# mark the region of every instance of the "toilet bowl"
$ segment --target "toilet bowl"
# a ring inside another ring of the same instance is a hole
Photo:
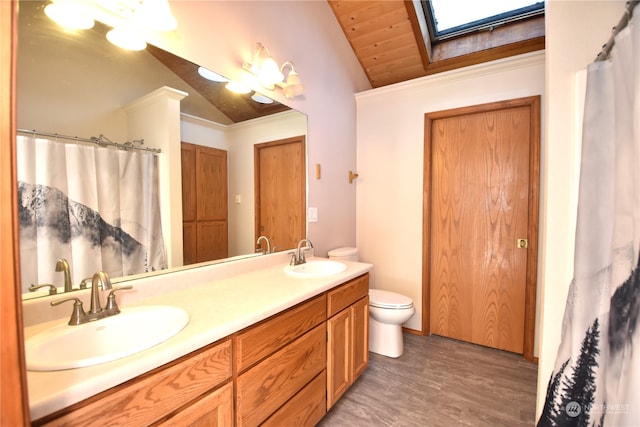
[[[403,295],[393,292],[376,289],[369,289],[369,351],[389,357],[395,358],[400,357],[403,353],[403,345],[402,324],[409,320],[415,313],[415,308],[411,299]]]
[[[403,345],[402,324],[409,320],[415,313],[415,308],[411,298],[394,292],[377,289],[369,289],[369,351],[381,355],[394,358],[400,357],[403,353]],[[359,261],[358,248],[346,247],[330,250],[328,254],[330,259],[352,261]]]

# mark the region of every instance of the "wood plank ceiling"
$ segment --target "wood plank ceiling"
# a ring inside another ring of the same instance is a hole
[[[419,15],[412,0],[380,0],[376,1],[356,0],[327,0],[330,6],[371,84],[375,88],[461,67],[537,50],[544,49],[544,16],[540,16],[439,43],[431,43],[421,28]]]

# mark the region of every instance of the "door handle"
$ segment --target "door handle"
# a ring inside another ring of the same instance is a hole
[[[519,248],[528,248],[528,239],[518,238],[516,242],[516,247]]]

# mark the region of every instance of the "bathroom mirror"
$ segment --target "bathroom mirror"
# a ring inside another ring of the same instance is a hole
[[[104,36],[108,28],[97,22],[93,29],[75,33],[66,32],[46,17],[43,10],[48,2],[34,1],[21,1],[19,11],[17,99],[17,128],[89,138],[101,134],[113,141],[124,142],[128,136],[116,124],[123,119],[121,107],[157,89],[166,86],[189,94],[180,101],[181,129],[186,130],[198,141],[182,139],[183,141],[217,148],[215,137],[207,137],[206,130],[215,129],[213,135],[229,132],[238,133],[237,129],[242,128],[246,134],[261,134],[255,138],[261,142],[280,140],[306,134],[306,116],[276,102],[260,103],[251,98],[252,94],[240,96],[227,91],[222,83],[216,83],[194,76],[190,70],[197,68],[195,64],[152,46],[141,52],[125,51],[109,44]],[[234,219],[237,228],[243,229],[240,243],[232,241],[238,233],[229,232],[229,257],[212,262],[234,261],[255,255],[255,220],[244,211],[241,218]],[[232,179],[254,183],[253,171],[247,167],[254,164],[253,149],[249,153],[252,158],[243,160],[233,158],[236,151],[228,147],[229,186],[233,186]],[[234,194],[230,187],[229,192],[229,221],[238,209],[236,203],[242,199],[247,208],[253,204],[254,194]],[[54,284],[62,286],[62,275],[57,272],[59,278]],[[30,284],[23,284],[23,293]],[[26,292],[25,297],[35,294]],[[282,247],[276,250],[290,249]]]

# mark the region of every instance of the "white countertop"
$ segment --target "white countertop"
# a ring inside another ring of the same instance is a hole
[[[172,361],[308,299],[371,270],[374,266],[365,263],[345,262],[348,268],[344,272],[320,278],[308,279],[294,278],[284,273],[287,257],[274,255],[266,257],[200,268],[193,272],[168,273],[154,278],[126,282],[136,287],[149,288],[149,292],[139,289],[138,300],[121,298],[127,291],[118,293],[119,306],[124,310],[129,306],[144,305],[170,305],[180,307],[189,313],[190,321],[184,329],[169,340],[134,355],[110,362],[84,368],[47,372],[27,371],[31,420],[35,420],[94,395]],[[25,321],[25,339],[49,327],[68,321],[68,315],[63,318],[30,325],[30,321]],[[171,286],[170,290],[158,291],[163,287]],[[170,284],[172,278],[176,280],[175,287]],[[65,307],[69,315],[71,307]],[[154,281],[159,284],[154,290]]]

